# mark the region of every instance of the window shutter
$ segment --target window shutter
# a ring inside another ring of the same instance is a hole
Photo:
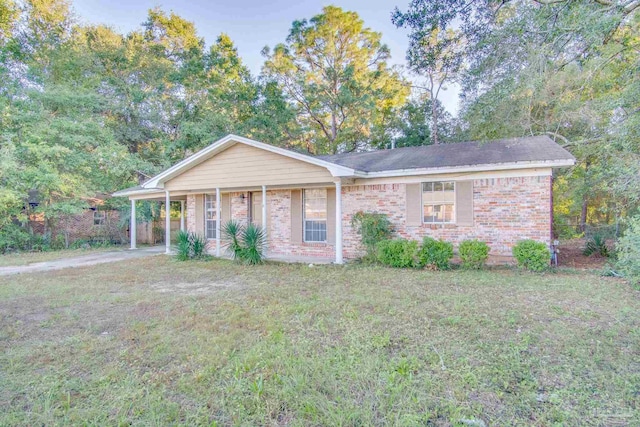
[[[291,207],[290,211],[291,217],[291,243],[302,243],[302,235],[303,231],[302,218],[302,190],[291,190]]]
[[[204,236],[204,194],[196,194],[195,197],[195,233],[201,236]]]
[[[336,200],[336,192],[335,188],[327,188],[327,220],[326,224],[327,228],[327,243],[334,245],[336,240],[335,232],[336,230],[336,208],[335,204]]]
[[[422,201],[421,192],[422,190],[420,182],[415,184],[406,184],[406,213],[405,211],[406,225],[415,226],[422,224]]]
[[[224,225],[224,224],[230,220],[231,220],[231,212],[230,195],[231,194],[227,193],[225,194],[221,194],[221,230]]]
[[[456,182],[456,199],[455,203],[456,217],[456,224],[463,226],[473,226],[474,219],[473,196],[473,183],[472,179],[467,181],[460,181]]]

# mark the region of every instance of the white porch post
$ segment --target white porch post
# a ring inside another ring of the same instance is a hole
[[[137,238],[136,221],[136,209],[135,200],[131,200],[130,224],[130,249],[136,249]]]
[[[342,223],[342,208],[341,185],[341,180],[339,179],[335,182],[336,192],[335,211],[336,215],[336,219],[335,224],[336,228],[335,233],[336,242],[335,247],[335,264],[343,264],[343,246]]]
[[[221,218],[221,198],[220,189],[216,187],[216,256],[220,258],[221,252],[221,226],[220,222]]]
[[[266,187],[264,184],[262,187],[262,226],[264,234],[264,240],[263,249],[266,253],[267,245],[267,212]]]
[[[180,217],[180,229],[181,231],[185,231],[185,201],[183,200],[180,201],[181,206]]]
[[[170,194],[168,190],[165,193],[165,236],[166,254],[170,254],[170,239],[171,235],[170,230]]]

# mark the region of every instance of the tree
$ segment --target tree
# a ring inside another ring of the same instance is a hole
[[[446,85],[456,81],[463,67],[464,39],[462,32],[441,26],[439,22],[430,19],[427,13],[433,7],[433,3],[425,0],[413,0],[410,4],[408,11],[404,13],[397,8],[393,12],[392,21],[396,26],[410,29],[407,59],[411,71],[426,78],[426,84],[424,88],[429,96],[431,108],[431,139],[434,144],[439,144],[439,119],[438,102],[441,91],[446,88]]]
[[[399,147],[429,145],[434,143],[431,137],[433,122],[431,121],[433,106],[433,102],[428,95],[421,94],[417,94],[400,109],[398,120],[395,131],[394,146]],[[453,118],[444,108],[441,103],[436,100],[435,102],[438,113],[438,132],[440,142],[451,142],[455,140],[458,135],[455,135],[456,126]]]
[[[380,42],[381,35],[364,26],[363,22],[356,13],[344,11],[338,7],[328,6],[323,9],[323,13],[308,20],[294,21],[286,43],[277,45],[272,52],[267,47],[263,52],[266,58],[263,70],[264,77],[277,83],[296,110],[298,121],[302,129],[305,148],[312,153],[327,153],[348,152],[378,144],[389,135],[382,131],[394,114],[394,110],[403,104],[408,94],[408,87],[398,73],[388,67],[389,49]]]
[[[578,220],[583,230],[588,221],[610,221],[634,210],[638,205],[640,183],[637,165],[640,148],[637,127],[640,104],[637,69],[639,64],[638,16],[633,12],[640,6],[640,2],[577,2],[560,0],[552,2],[472,2],[465,6],[456,1],[444,1],[442,9],[428,19],[449,24],[458,20],[466,36],[477,30],[466,52],[469,68],[461,80],[463,87],[463,105],[461,116],[472,139],[488,139],[528,135],[548,135],[567,148],[578,158],[578,164],[559,178],[555,197],[558,204],[567,207],[565,213]]]

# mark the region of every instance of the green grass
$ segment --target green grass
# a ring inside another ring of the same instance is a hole
[[[640,294],[620,280],[573,272],[538,275],[513,270],[428,272],[358,266],[338,267],[270,264],[248,268],[228,261],[176,262],[166,257],[155,257],[48,273],[0,277],[0,425],[412,425],[457,426],[464,420],[482,420],[489,425],[640,425]]]
[[[13,266],[19,266],[42,262],[51,261],[63,258],[88,255],[101,252],[123,250],[127,248],[123,246],[107,246],[103,247],[87,249],[71,249],[50,251],[38,252],[20,252],[0,255],[0,267]]]

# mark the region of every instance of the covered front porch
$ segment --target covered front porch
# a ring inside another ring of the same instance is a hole
[[[128,195],[131,202],[131,249],[136,249],[136,202],[141,200],[162,202],[164,211],[165,253],[171,253],[171,206],[180,203],[180,230],[196,233],[206,238],[208,252],[217,257],[227,257],[222,231],[225,223],[231,220],[244,224],[252,223],[262,228],[266,238],[264,250],[266,259],[286,262],[325,263],[343,263],[342,232],[342,180],[337,179],[333,182],[293,186],[223,187],[200,189],[196,191],[140,190],[145,192]]]

